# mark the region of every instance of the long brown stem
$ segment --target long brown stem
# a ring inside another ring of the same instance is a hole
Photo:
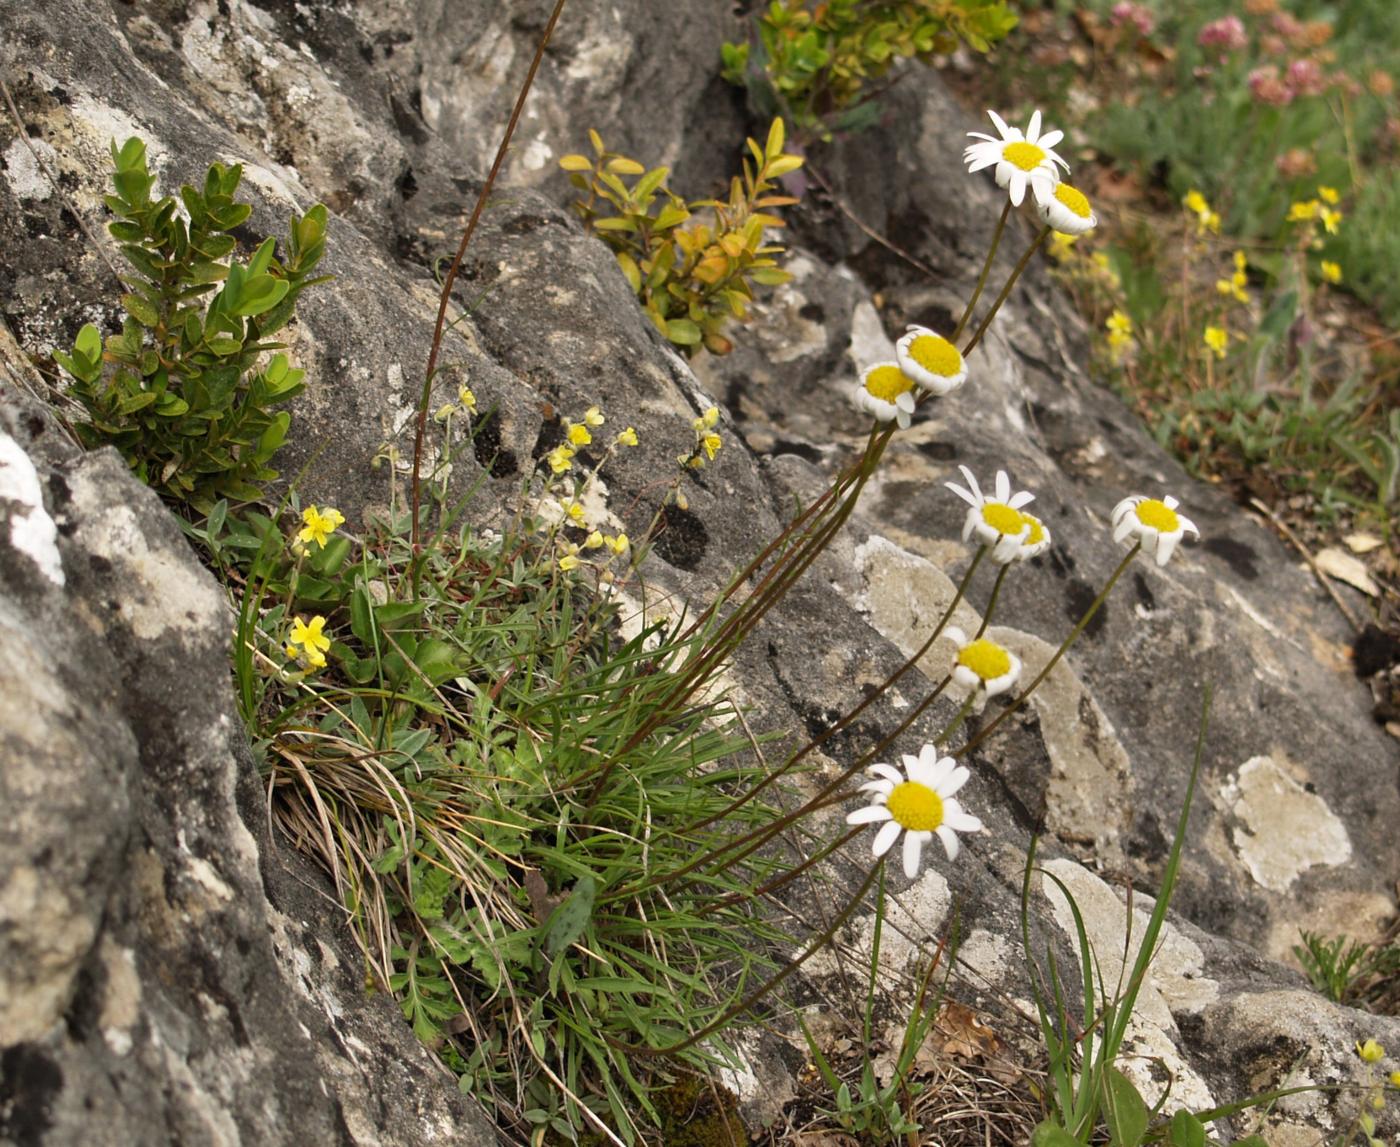
[[[443,282],[433,337],[426,366],[415,431],[411,500],[411,535],[412,551],[416,558],[420,548],[420,524],[419,520],[422,450],[432,386],[445,329],[447,308],[465,253],[508,152],[509,145],[548,43],[567,0],[556,0],[553,11],[542,34],[486,180],[478,195],[454,257]]]
[[[1026,249],[988,313],[984,318],[968,344],[963,350],[964,357],[968,356],[979,343],[991,322],[1008,296],[1011,290],[1034,254],[1051,232],[1051,228],[1047,226],[1040,231],[1036,238]]]
[[[973,293],[969,300],[950,339],[954,344],[960,338],[972,316],[976,305],[982,294],[1012,206],[1008,197],[998,222],[986,257]]]

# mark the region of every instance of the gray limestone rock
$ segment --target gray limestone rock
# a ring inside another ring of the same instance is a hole
[[[966,464],[986,483],[999,468],[1032,492],[1057,545],[1007,581],[992,631],[1036,670],[1119,562],[1107,519],[1124,494],[1175,492],[1203,533],[1164,569],[1138,563],[1035,700],[974,754],[966,802],[990,826],[947,871],[935,866],[897,893],[907,942],[886,954],[893,971],[928,948],[956,903],[967,930],[959,993],[1023,1036],[1017,898],[1029,834],[1043,826],[1045,861],[1083,905],[1102,959],[1122,948],[1123,888],[1156,889],[1185,787],[1204,683],[1216,702],[1172,927],[1129,1044],[1146,1087],[1170,1070],[1176,1097],[1207,1106],[1302,1077],[1321,1083],[1357,1077],[1353,1043],[1369,1036],[1400,1048],[1400,1024],[1325,1004],[1283,963],[1300,927],[1367,935],[1391,914],[1400,850],[1396,747],[1375,725],[1345,659],[1346,627],[1289,552],[1255,520],[1185,474],[1087,372],[1084,334],[1042,271],[1032,269],[973,358],[971,380],[897,436],[852,525],[735,662],[730,679],[758,725],[798,735],[822,731],[924,640],[972,555],[959,540],[962,505],[942,487]],[[95,1123],[160,1129],[134,1141],[477,1142],[477,1123],[382,1000],[365,1000],[334,912],[301,889],[298,864],[267,839],[225,687],[222,606],[152,499],[130,491],[113,457],[59,450],[53,423],[15,414],[8,430],[34,466],[0,502],[5,727],[0,816],[17,818],[0,866],[0,1133],[25,1142],[66,1144]],[[577,227],[555,162],[597,127],[613,147],[674,168],[673,184],[696,196],[719,188],[753,124],[718,75],[718,43],[734,29],[729,3],[623,1],[569,9],[543,66],[505,177],[464,264],[437,394],[467,382],[495,418],[470,452],[430,431],[430,461],[451,449],[455,480],[485,479],[474,513],[485,520],[507,508],[569,417],[594,404],[641,434],[602,489],[612,521],[638,535],[695,414],[719,402],[726,445],[659,539],[649,577],[658,590],[697,605],[861,447],[868,425],[846,399],[859,367],[888,355],[906,320],[949,329],[975,277],[1001,201],[957,162],[965,131],[981,125],[926,71],[898,87],[880,124],[809,157],[849,210],[936,272],[931,278],[875,243],[818,189],[791,215],[794,281],[762,301],[732,356],[684,361],[647,325],[606,248]],[[22,353],[41,361],[88,320],[113,329],[115,289],[101,207],[108,139],[142,133],[166,189],[198,176],[210,160],[241,161],[254,210],[246,238],[281,232],[288,212],[324,200],[334,212],[325,266],[338,280],[310,294],[286,340],[309,380],[280,469],[352,519],[399,498],[437,296],[432,272],[453,249],[550,6],[538,0],[457,6],[198,3],[161,6],[0,3],[7,38],[0,61],[53,187],[19,138],[0,150],[0,297]],[[822,768],[835,772],[892,726],[948,663],[943,644],[912,680],[823,748]],[[1277,1141],[1344,1125],[1347,1098],[1323,1097],[1275,1113]],[[752,1047],[751,1110],[773,1116],[785,1089],[781,1055],[771,1042]],[[1064,905],[1044,901],[1039,934],[1070,960]],[[868,864],[864,842],[832,866],[833,880],[855,883]],[[806,990],[838,999],[840,969],[813,964]],[[953,710],[936,705],[899,746],[913,752]],[[961,619],[975,627],[990,579],[982,570]],[[1014,224],[997,267],[1004,276],[1027,236]],[[42,387],[17,357],[7,385]],[[51,579],[56,543],[66,586]]]

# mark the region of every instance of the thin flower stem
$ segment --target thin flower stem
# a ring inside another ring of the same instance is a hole
[[[1012,206],[1008,197],[999,219],[986,257],[973,293],[951,337],[950,341],[956,344],[969,322],[984,289]]]
[[[977,696],[977,690],[973,689],[943,731],[936,735],[934,742],[936,746],[941,747],[945,746],[951,737],[963,723],[968,715]]]
[[[907,659],[890,677],[835,723],[811,740],[751,790],[720,811],[688,827],[686,831],[697,831],[718,820],[725,818],[751,800],[797,765],[802,760],[852,723],[870,706],[881,698],[922,660],[943,632],[965,594],[975,571],[987,552],[985,544],[979,547],[961,581],[954,597],[930,635],[919,649]],[[932,695],[937,696],[942,687]]]
[[[1002,564],[996,579],[981,623],[974,636],[974,640],[981,638],[989,625],[999,597],[1002,586],[1010,566],[1010,562]]]
[[[968,344],[962,351],[964,357],[968,356],[980,342],[987,329],[1035,252],[1049,235],[1052,229],[1046,225],[1040,232],[1035,239],[1026,249],[988,313],[984,318]]]
[[[542,34],[486,180],[479,193],[440,291],[438,311],[420,398],[415,431],[410,524],[412,551],[416,559],[420,549],[420,527],[419,518],[422,452],[429,403],[445,329],[447,308],[465,253],[508,152],[511,139],[549,41],[567,0],[557,0]],[[414,585],[416,594],[417,579],[415,574]]]
[[[833,938],[837,931],[853,914],[883,868],[884,859],[880,858],[846,905],[829,926],[800,955],[714,1020],[678,1043],[665,1048],[657,1048],[622,1042],[604,1034],[603,1038],[615,1049],[637,1056],[664,1056],[674,1054],[692,1046],[712,1033],[723,1028],[737,1016],[745,1012],[790,976]]]
[[[1065,640],[1044,667],[1024,690],[993,721],[978,732],[961,750],[965,755],[971,753],[1013,713],[1018,709],[1045,679],[1085,629],[1097,612],[1118,580],[1141,550],[1140,541],[1131,548]]]

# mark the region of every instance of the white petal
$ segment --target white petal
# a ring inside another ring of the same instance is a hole
[[[1019,509],[1024,506],[1035,500],[1035,495],[1027,491],[1020,491],[1006,501],[1009,506],[1014,509]]]
[[[1113,533],[1113,540],[1116,542],[1121,542],[1131,534],[1135,532],[1135,517],[1130,514],[1126,514],[1116,523]]]
[[[1035,142],[1044,150],[1049,151],[1055,147],[1064,137],[1064,132],[1061,130],[1052,130],[1039,137]]]
[[[974,504],[981,504],[983,497],[979,485],[972,471],[965,465],[960,464],[959,469],[968,485],[968,488],[974,496]]]
[[[868,824],[883,821],[891,821],[892,815],[888,809],[882,805],[870,805],[854,811],[847,816],[846,823],[852,825]]]
[[[917,877],[923,844],[930,834],[926,832],[906,832],[903,847],[903,869],[906,876],[911,880]]]
[[[965,632],[959,627],[950,625],[943,631],[943,636],[954,642],[960,648],[964,646],[968,643],[968,638]]]
[[[966,156],[964,160],[967,165],[968,173],[976,173],[1000,162],[1000,153],[992,154],[984,153],[976,157]]]
[[[1178,514],[1179,525],[1181,530],[1191,532],[1194,536],[1200,537],[1199,531],[1193,522],[1184,516]]]
[[[1170,509],[1175,510],[1179,504],[1178,500],[1174,496],[1166,495],[1163,499],[1163,503]]]
[[[1118,503],[1114,508],[1111,514],[1111,517],[1115,524],[1121,516],[1125,514],[1143,499],[1139,496],[1129,496]]]
[[[1013,206],[1020,206],[1024,199],[1027,186],[1027,178],[1025,173],[1017,167],[1010,176],[1008,181],[1010,200]]]
[[[942,843],[949,860],[952,861],[956,859],[960,848],[960,843],[955,833],[946,825],[942,825],[935,831]]]
[[[897,425],[902,429],[907,429],[910,427],[912,420],[910,413],[901,408],[897,408],[896,419]]]
[[[998,470],[995,479],[995,500],[1002,503],[1007,503],[1011,493],[1011,487],[1009,477],[1004,470]]]
[[[897,396],[896,402],[896,406],[907,413],[912,413],[916,408],[916,399],[911,391],[905,391]]]
[[[1019,129],[1012,129],[1007,124],[996,112],[989,109],[988,114],[1001,136],[1002,140],[1007,140],[1013,138],[1012,133],[1014,132],[1017,137],[1020,134]]]
[[[872,803],[884,803],[895,786],[891,781],[881,779],[865,782],[857,787],[856,792],[872,792],[877,794]]]
[[[960,663],[954,666],[952,673],[954,680],[965,688],[970,689],[976,689],[981,683],[981,679],[970,669]]]
[[[919,757],[906,758],[908,762],[908,775],[910,780],[930,788],[934,788],[931,777],[937,762],[924,762],[922,751]]]
[[[1038,108],[1032,116],[1026,131],[1026,140],[1033,144],[1037,143],[1041,124],[1041,113]]]
[[[1156,562],[1159,567],[1165,566],[1181,538],[1182,534],[1179,530],[1160,534],[1158,540],[1156,550]]]
[[[875,857],[880,857],[889,851],[902,830],[898,822],[891,820],[880,829],[875,838],[872,848],[872,852]]]
[[[947,827],[957,832],[979,832],[983,827],[983,822],[978,818],[967,813],[957,800],[950,800],[945,802],[945,813],[944,822]]]
[[[943,758],[947,766],[939,777],[936,789],[940,797],[946,801],[962,788],[970,778],[970,770],[963,766],[956,766],[953,758]]]
[[[884,763],[877,763],[870,766],[867,771],[885,779],[893,784],[902,783],[905,778],[894,766]]]
[[[975,507],[980,504],[978,499],[970,492],[951,482],[946,482],[945,487],[966,502]]]

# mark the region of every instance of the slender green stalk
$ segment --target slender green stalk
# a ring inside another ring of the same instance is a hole
[[[935,744],[940,747],[945,746],[954,733],[960,728],[970,711],[977,695],[977,689],[970,692],[949,723],[935,738]]]
[[[962,352],[966,358],[980,342],[985,332],[1034,254],[1053,230],[1046,225],[1039,233],[1036,238],[1026,249],[991,308],[978,327],[971,340]]]
[[[961,336],[970,320],[983,291],[994,261],[1012,205],[1008,197],[996,226],[992,240],[973,293],[968,302],[950,339],[955,345]]]
[[[982,637],[989,625],[998,600],[1001,589],[1010,567],[1010,562],[1002,564],[996,579],[985,611],[980,625],[974,636],[974,640]]]
[[[1045,679],[1086,628],[1117,582],[1141,549],[1141,541],[1130,549],[1076,625],[1045,666],[1025,689],[991,722],[977,733],[963,748],[963,754],[971,753],[1005,721],[1009,716],[1020,708],[1034,691]]]

